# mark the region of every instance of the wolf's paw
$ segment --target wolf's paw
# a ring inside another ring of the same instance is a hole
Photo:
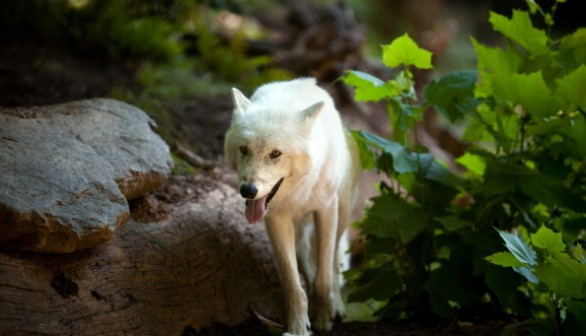
[[[315,294],[313,298],[312,312],[311,310],[312,324],[314,330],[325,331],[331,330],[334,322],[341,322],[345,317],[345,306],[342,297],[339,292],[339,290],[332,290],[328,292],[328,294],[321,297]]]
[[[314,318],[312,322],[313,328],[316,330],[323,331],[327,331],[331,330],[333,326],[333,322],[332,315],[329,309],[316,310]]]
[[[311,325],[309,319],[307,315],[296,318],[294,322],[290,323],[289,324],[287,332],[281,336],[311,336],[312,334],[311,329]]]
[[[332,303],[333,307],[333,317],[336,322],[340,322],[344,320],[346,316],[345,310],[345,306],[342,298],[339,292],[333,297],[335,297]]]
[[[306,331],[308,332],[304,334],[294,334],[287,332],[282,334],[282,336],[311,336],[314,334],[310,331]]]

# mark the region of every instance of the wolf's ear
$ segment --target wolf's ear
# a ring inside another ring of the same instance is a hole
[[[323,108],[325,104],[324,102],[319,102],[317,103],[312,105],[301,112],[301,120],[304,122],[310,119],[315,119],[315,118]]]
[[[245,111],[250,104],[250,102],[248,98],[241,92],[237,89],[236,88],[232,88],[232,98],[235,110],[239,112],[241,112]]]

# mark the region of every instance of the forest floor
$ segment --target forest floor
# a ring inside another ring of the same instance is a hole
[[[73,53],[60,47],[42,46],[34,42],[19,41],[5,45],[0,56],[0,106],[31,106],[53,104],[76,100],[109,96],[113,87],[127,86],[136,88],[135,76],[140,64],[131,62]],[[192,144],[192,150],[205,159],[215,161],[222,155],[223,135],[230,119],[231,102],[227,92],[225,96],[211,97],[192,97],[186,98],[175,106],[170,106],[169,111],[178,126],[176,136],[182,137],[182,142]],[[346,322],[336,324],[331,332],[316,333],[317,335],[358,336],[463,335],[496,335],[501,333],[505,324],[502,318],[486,316],[481,317],[477,316],[428,324],[400,324],[385,322]],[[251,336],[276,334],[252,316],[250,320],[237,326],[231,326],[216,324],[201,330],[185,330],[183,335],[204,335],[209,336],[230,335]],[[212,178],[220,178],[222,167],[200,171],[207,174]]]

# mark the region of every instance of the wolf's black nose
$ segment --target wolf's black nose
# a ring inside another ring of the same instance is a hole
[[[252,199],[256,197],[258,191],[255,185],[251,183],[243,183],[240,188],[240,192],[241,196],[248,199]]]

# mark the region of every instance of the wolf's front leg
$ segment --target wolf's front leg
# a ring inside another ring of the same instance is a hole
[[[265,220],[267,231],[274,251],[281,280],[285,293],[285,299],[287,303],[287,314],[288,332],[283,335],[290,336],[311,336],[310,323],[308,316],[308,306],[306,294],[301,285],[297,267],[295,238],[295,228],[292,219],[278,216],[269,216]]]
[[[315,232],[316,236],[317,252],[317,272],[313,286],[313,325],[316,330],[331,330],[336,312],[335,302],[336,296],[335,290],[339,290],[339,286],[334,286],[334,281],[339,281],[334,276],[334,263],[336,251],[336,245],[338,221],[338,203],[335,199],[328,208],[322,209],[315,212],[314,216],[316,228]]]

